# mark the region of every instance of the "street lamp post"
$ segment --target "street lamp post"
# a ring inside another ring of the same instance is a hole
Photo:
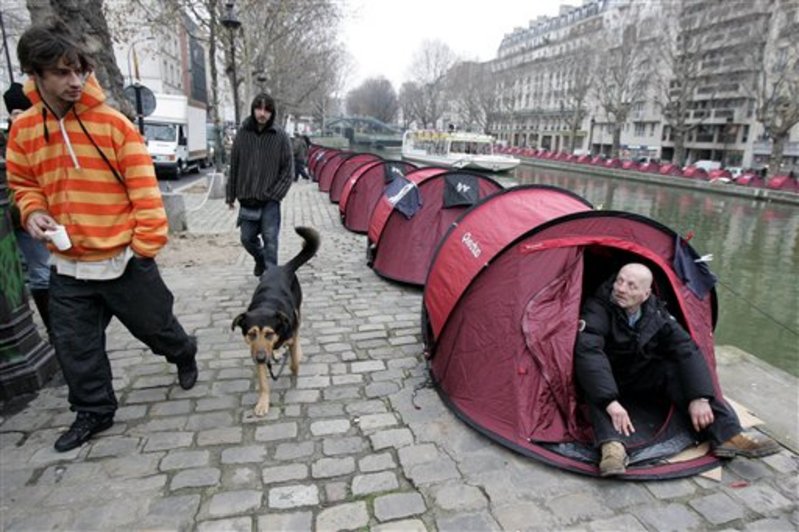
[[[594,155],[592,141],[593,143],[593,137],[595,122],[595,118],[592,116],[590,119],[590,125],[588,143],[588,151],[591,156],[593,156]]]
[[[235,58],[235,32],[241,27],[241,23],[236,17],[234,9],[234,1],[231,0],[226,3],[226,12],[221,20],[221,24],[230,31],[231,76],[232,78],[234,109],[234,113],[236,128],[239,124],[239,105],[237,81],[237,76]]]

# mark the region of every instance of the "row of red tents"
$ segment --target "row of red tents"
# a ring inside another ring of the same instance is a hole
[[[649,218],[625,212],[596,210],[584,199],[562,188],[534,184],[505,189],[491,177],[469,172],[385,160],[373,154],[344,151],[314,145],[309,152],[308,166],[311,177],[339,208],[342,224],[351,231],[367,234],[367,261],[376,273],[391,280],[424,287],[421,327],[432,379],[443,401],[458,417],[489,438],[524,455],[570,471],[597,477],[598,455],[593,443],[585,404],[573,383],[572,350],[577,334],[581,301],[623,265],[632,261],[646,263],[654,273],[659,296],[696,340],[716,378],[713,338],[716,310],[715,290],[696,293],[690,277],[674,265],[681,261],[694,266],[695,250],[672,230]],[[634,421],[640,442],[630,450],[631,463],[624,478],[657,479],[687,476],[719,465],[706,445],[680,462],[668,459],[677,451],[692,447],[695,440],[685,419],[669,405],[660,411],[640,410],[647,423]]]
[[[752,170],[746,171],[735,180],[728,169],[720,169],[708,171],[694,166],[681,167],[670,163],[659,163],[653,162],[641,163],[631,160],[623,160],[615,158],[609,158],[599,155],[593,156],[585,154],[581,155],[570,154],[565,152],[554,152],[542,149],[538,150],[530,148],[506,147],[498,147],[495,151],[522,157],[596,166],[612,169],[618,169],[670,176],[682,177],[707,181],[731,182],[740,186],[774,189],[799,193],[799,180],[788,175],[777,175],[767,181],[760,175]]]

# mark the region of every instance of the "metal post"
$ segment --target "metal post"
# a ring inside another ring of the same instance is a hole
[[[230,36],[231,72],[234,106],[234,115],[237,128],[240,120],[239,113],[239,109],[238,88],[235,58],[235,33],[242,24],[235,15],[235,8],[233,0],[226,1],[226,12],[220,21],[223,26],[230,30]]]
[[[7,192],[5,163],[0,161],[0,261],[4,265],[0,273],[0,400],[8,400],[22,394],[39,390],[50,378],[57,369],[57,362],[52,347],[41,338],[33,322],[24,283],[15,236],[9,213],[9,203]]]
[[[142,89],[141,85],[138,82],[134,85],[136,104],[137,122],[140,134],[144,136],[143,106],[141,93]]]

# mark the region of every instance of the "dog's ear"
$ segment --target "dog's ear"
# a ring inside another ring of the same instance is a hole
[[[245,317],[245,313],[241,313],[233,319],[233,321],[231,325],[231,330],[234,330],[237,326],[242,328],[243,331],[243,321]]]
[[[277,311],[276,316],[278,323],[278,333],[281,339],[285,339],[291,335],[292,325],[291,319],[288,315],[283,312]]]

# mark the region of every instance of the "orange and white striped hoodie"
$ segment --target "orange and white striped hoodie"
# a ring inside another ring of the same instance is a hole
[[[45,209],[61,224],[65,225],[73,245],[68,251],[59,251],[50,245],[52,251],[68,259],[88,262],[104,260],[118,255],[128,247],[141,256],[154,257],[167,241],[168,224],[152,161],[141,135],[126,117],[105,103],[105,96],[93,74],[87,80],[81,98],[60,121],[44,104],[33,80],[29,78],[23,90],[34,105],[16,118],[10,133],[7,148],[7,177],[24,226],[31,212]],[[99,147],[124,183],[120,182],[98,152]],[[81,122],[96,144],[97,148],[84,132]]]

